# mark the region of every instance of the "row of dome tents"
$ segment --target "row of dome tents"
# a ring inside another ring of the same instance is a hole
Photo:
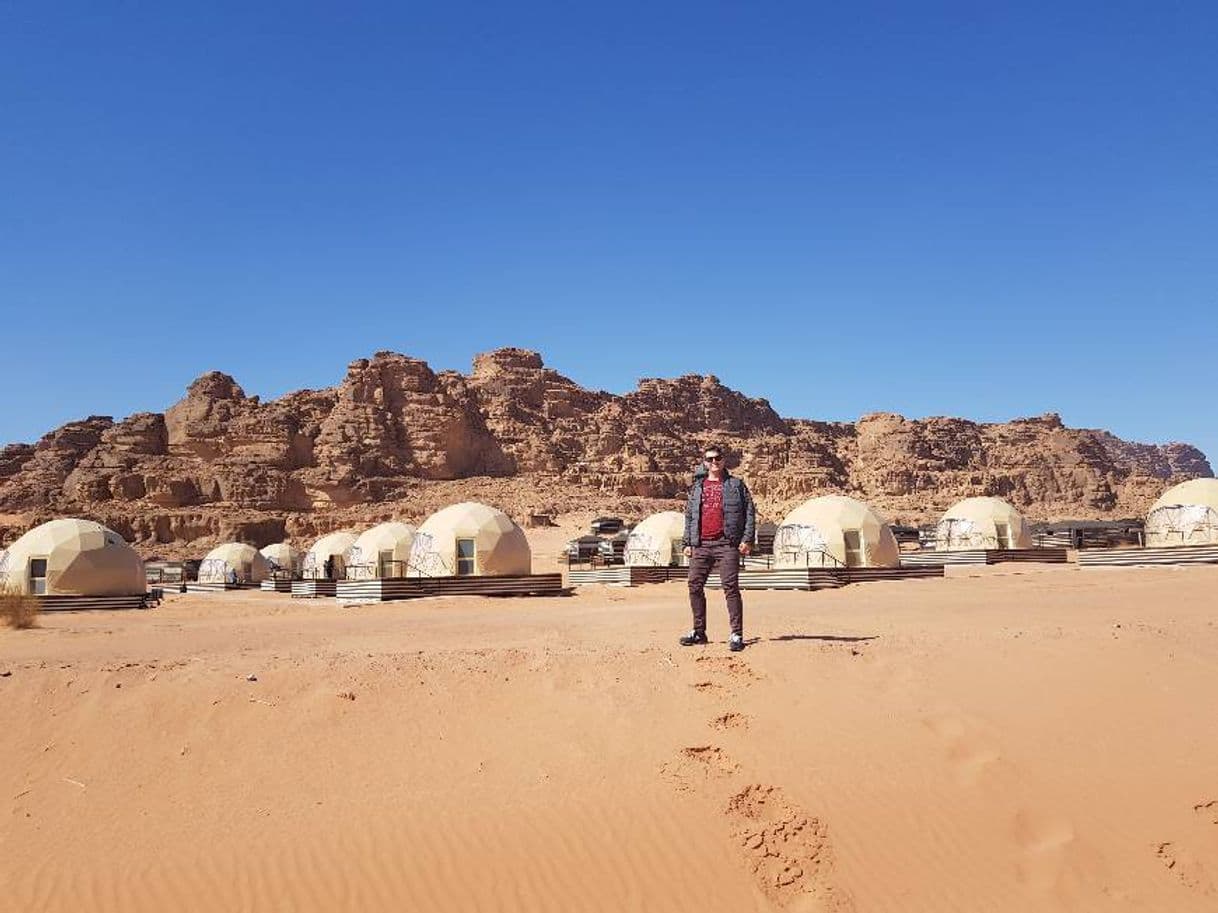
[[[563,589],[561,573],[533,574],[531,549],[524,531],[501,510],[474,502],[464,502],[446,507],[428,517],[418,528],[398,522],[385,523],[359,534],[335,534],[318,542],[304,559],[304,579],[292,585],[293,596],[335,596],[344,603],[385,601],[431,595],[558,595]],[[349,541],[349,550],[339,551]]]
[[[948,508],[934,528],[933,548],[903,553],[890,525],[868,504],[846,496],[830,495],[809,499],[789,513],[775,532],[772,556],[761,565],[746,559],[740,585],[746,588],[817,588],[861,580],[941,575],[945,565],[1017,562],[1064,563],[1068,554],[1065,548],[1035,546],[1029,521],[1007,501],[992,497],[969,497]],[[1172,487],[1160,497],[1146,517],[1146,548],[1097,549],[1079,553],[1080,565],[1218,562],[1218,479],[1197,479]],[[684,530],[682,513],[671,511],[651,515],[636,526],[626,545],[624,567],[572,570],[568,574],[573,585],[600,584],[625,585],[682,578],[687,574],[681,548]]]
[[[523,531],[500,511],[477,503],[463,503],[438,511],[416,530],[403,523],[382,524],[359,535],[347,531],[322,537],[302,557],[286,542],[262,549],[231,542],[212,551],[200,567],[200,582],[240,585],[285,578],[299,595],[326,593],[357,601],[399,598],[445,592],[558,592],[562,586],[560,574],[531,575],[531,553]],[[962,555],[988,562],[1035,554],[1027,522],[1007,503],[995,498],[969,498],[947,511],[936,527],[936,548],[919,553],[900,553],[890,527],[866,503],[834,494],[806,502],[788,515],[776,533],[771,570],[825,571],[856,580],[863,569],[912,569],[929,558],[931,569]],[[0,590],[39,597],[47,608],[111,608],[144,606],[148,597],[144,563],[118,533],[88,519],[56,519],[33,528],[0,553]],[[1080,550],[1079,565],[1218,563],[1218,479],[1195,479],[1170,488],[1154,503],[1145,520],[1146,547]],[[626,551],[627,567],[668,569],[681,564],[682,514],[671,510],[647,519],[633,529]],[[1065,550],[1040,550],[1040,560],[1056,560],[1045,553]]]

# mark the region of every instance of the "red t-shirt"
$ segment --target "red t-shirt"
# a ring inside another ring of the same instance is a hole
[[[713,480],[708,477],[703,480],[701,503],[700,534],[700,539],[704,542],[720,538],[723,534],[724,529],[723,506],[723,480]]]

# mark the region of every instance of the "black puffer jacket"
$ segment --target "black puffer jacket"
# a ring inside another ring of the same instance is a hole
[[[744,481],[725,472],[723,488],[724,538],[737,547],[743,542],[753,544],[755,536],[755,509],[753,500]],[[687,498],[683,547],[697,547],[700,543],[702,487],[706,474],[704,470],[696,474]]]

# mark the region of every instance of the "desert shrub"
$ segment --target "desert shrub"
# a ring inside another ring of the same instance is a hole
[[[8,627],[14,629],[29,629],[37,626],[37,618],[39,611],[39,600],[35,597],[12,591],[0,592],[0,620]]]

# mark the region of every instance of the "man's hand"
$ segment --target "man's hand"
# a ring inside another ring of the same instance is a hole
[[[682,551],[683,555],[686,557],[692,557],[693,549],[689,546],[685,546]]]
[[[751,544],[742,542],[738,547],[739,553],[743,556],[748,556],[751,552]]]

